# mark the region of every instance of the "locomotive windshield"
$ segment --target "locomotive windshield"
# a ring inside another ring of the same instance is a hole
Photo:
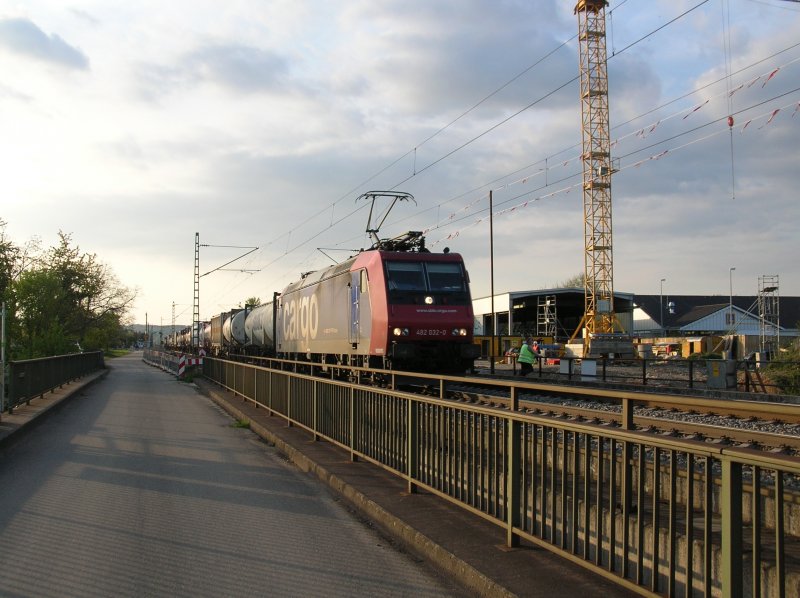
[[[387,283],[391,301],[395,303],[416,303],[421,294],[442,295],[448,297],[448,303],[461,304],[469,301],[464,272],[460,262],[428,262],[386,261]]]
[[[465,289],[463,272],[459,263],[444,262],[442,263],[427,263],[426,268],[428,276],[429,290],[434,291],[455,292],[464,291]]]
[[[388,278],[389,290],[412,291],[420,291],[425,292],[427,289],[422,263],[406,262],[386,262]]]

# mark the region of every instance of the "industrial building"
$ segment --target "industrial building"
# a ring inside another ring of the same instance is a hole
[[[492,296],[473,299],[473,308],[475,319],[474,333],[481,345],[483,355],[488,355],[490,339],[485,337],[496,337],[495,355],[501,354],[514,346],[518,346],[521,338],[527,336],[543,339],[546,343],[566,343],[581,324],[585,311],[585,293],[582,287],[565,288],[510,292],[494,295],[494,312],[492,311]],[[614,302],[616,315],[623,329],[633,330],[633,294],[614,292]]]
[[[713,340],[730,334],[737,337],[738,355],[744,356],[767,345],[787,344],[799,336],[798,327],[800,320],[800,297],[778,297],[774,304],[767,305],[756,296],[686,295],[639,295],[615,292],[614,296],[616,316],[624,329],[640,342],[689,341],[689,352],[700,352],[713,349]],[[488,355],[492,335],[496,338],[495,355],[502,355],[528,335],[548,343],[566,343],[574,333],[582,320],[584,307],[584,288],[576,287],[509,292],[495,295],[493,316],[491,296],[473,299],[476,341],[482,345],[482,355]]]

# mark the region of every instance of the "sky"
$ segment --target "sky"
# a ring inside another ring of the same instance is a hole
[[[51,247],[63,230],[82,251],[96,254],[137,297],[129,316],[132,322],[158,324],[191,322],[196,232],[200,241],[200,317],[205,320],[255,297],[267,300],[305,272],[330,265],[371,244],[367,236],[369,203],[356,198],[372,189],[410,192],[415,200],[397,203],[380,230],[381,238],[421,229],[434,252],[447,247],[465,257],[474,297],[487,296],[490,288],[488,194],[492,194],[495,292],[552,288],[582,272],[584,248],[577,24],[573,3],[561,0],[347,0],[110,1],[106,0],[9,0],[0,5],[0,214],[8,238],[20,245],[34,238]],[[797,175],[800,145],[800,3],[773,0],[620,0],[611,2],[606,14],[611,152],[619,167],[612,179],[615,291],[642,294],[757,294],[759,276],[779,276],[781,296],[800,295],[800,243]]]

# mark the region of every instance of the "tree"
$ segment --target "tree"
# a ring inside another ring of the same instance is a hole
[[[248,298],[244,301],[244,305],[246,305],[252,308],[261,305],[261,299],[257,297],[253,296]]]
[[[0,219],[0,302],[9,300],[12,281],[15,277],[19,259],[20,251],[6,236],[5,232],[6,222]]]
[[[17,260],[18,276],[11,278],[11,289],[15,303],[12,310],[17,319],[16,341],[12,346],[12,355],[31,358],[74,352],[80,349],[101,349],[117,343],[121,336],[122,323],[136,296],[135,292],[122,285],[109,267],[101,262],[95,254],[81,253],[80,248],[71,244],[71,236],[60,231],[58,244],[44,252],[38,252],[36,259],[22,259],[28,255],[27,249]]]
[[[59,231],[60,244],[48,252],[50,267],[60,279],[64,300],[60,306],[60,314],[67,329],[81,343],[85,340],[87,332],[93,328],[102,328],[108,324],[110,317],[115,316],[118,324],[135,299],[136,293],[121,284],[111,269],[99,261],[96,254],[81,254],[79,247],[70,245],[72,236]]]
[[[568,288],[572,287],[585,288],[585,273],[581,272],[561,282],[556,285],[557,288]]]
[[[54,273],[45,269],[23,271],[15,285],[16,309],[18,328],[17,342],[11,344],[11,353],[18,358],[32,358],[76,352],[75,339],[71,339],[58,315],[64,299],[60,281]]]

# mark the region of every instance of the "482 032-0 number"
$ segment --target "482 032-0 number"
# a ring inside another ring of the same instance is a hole
[[[446,336],[447,332],[447,329],[418,329],[414,332],[419,336]]]

